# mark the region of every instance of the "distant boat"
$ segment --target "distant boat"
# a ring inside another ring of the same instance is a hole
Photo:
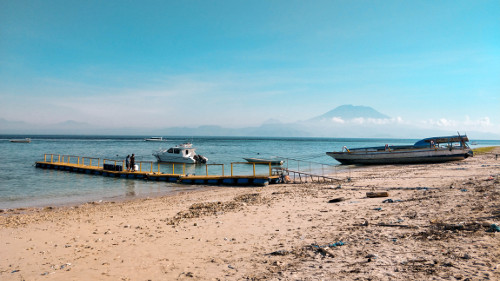
[[[195,153],[196,148],[193,148],[191,143],[185,143],[180,145],[177,145],[168,149],[161,149],[153,153],[153,154],[159,162],[180,163],[187,163],[192,164],[205,163],[209,160],[205,157]]]
[[[31,141],[31,139],[30,138],[26,138],[24,139],[14,139],[10,140],[10,142],[17,143],[30,143]]]
[[[334,158],[342,164],[362,164],[366,165],[389,164],[406,164],[427,163],[453,161],[462,160],[474,154],[471,149],[467,144],[468,140],[467,136],[455,135],[457,136],[434,137],[423,139],[417,142],[413,145],[405,145],[391,146],[387,144],[385,146],[348,149],[345,145],[341,152],[327,152],[326,154]],[[444,143],[447,145],[439,146]]]
[[[260,164],[264,164],[269,165],[267,164],[271,163],[271,165],[281,165],[285,162],[281,160],[264,159],[260,158],[242,158],[245,160],[250,163]]]
[[[144,141],[154,141],[159,142],[166,141],[168,140],[165,140],[161,137],[152,137],[144,139]]]

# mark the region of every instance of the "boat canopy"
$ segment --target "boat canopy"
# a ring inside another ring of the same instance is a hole
[[[469,140],[467,136],[465,135],[463,136],[457,135],[453,136],[435,137],[427,138],[417,141],[414,145],[415,147],[422,146],[428,146],[431,141],[432,141],[436,144],[440,143],[444,143],[463,142],[468,142]]]

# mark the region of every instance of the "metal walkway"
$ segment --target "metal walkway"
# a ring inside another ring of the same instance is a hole
[[[39,161],[34,164],[37,168],[58,170],[110,177],[117,177],[127,179],[139,179],[171,182],[175,183],[188,184],[223,185],[266,186],[264,185],[280,183],[281,179],[279,175],[272,175],[272,170],[269,164],[269,171],[267,175],[260,175],[256,174],[255,164],[243,163],[239,162],[231,163],[231,175],[224,175],[224,164],[211,164],[207,165],[206,175],[189,175],[185,174],[185,164],[176,164],[178,168],[182,166],[182,173],[176,173],[176,168],[174,163],[172,166],[172,173],[162,173],[159,162],[156,172],[152,162],[138,162],[139,167],[138,171],[128,171],[124,167],[124,161],[86,157],[62,155],[50,154],[44,154],[44,161]],[[233,175],[233,164],[243,164],[253,166],[253,173],[250,175]],[[208,165],[217,165],[222,167],[222,175],[208,175]],[[143,167],[149,170],[143,172]]]
[[[272,168],[274,169],[276,174],[284,175],[288,176],[290,181],[296,182],[298,177],[299,182],[302,183],[302,181],[307,182],[310,180],[310,182],[339,182],[343,180],[329,176],[315,174],[301,171],[292,170],[285,168]],[[293,176],[293,179],[290,177]]]

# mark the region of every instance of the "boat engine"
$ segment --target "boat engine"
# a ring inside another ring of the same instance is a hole
[[[196,164],[206,164],[208,159],[205,157],[201,155],[198,154],[193,157],[196,162]]]

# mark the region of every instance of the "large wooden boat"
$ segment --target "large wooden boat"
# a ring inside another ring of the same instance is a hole
[[[471,148],[467,145],[468,140],[467,136],[455,135],[457,136],[434,137],[423,139],[417,142],[413,145],[405,145],[391,146],[387,144],[385,146],[375,147],[359,148],[349,149],[345,145],[341,152],[327,152],[326,154],[334,158],[342,164],[378,165],[383,164],[408,164],[427,163],[453,161],[462,160],[473,155]]]

